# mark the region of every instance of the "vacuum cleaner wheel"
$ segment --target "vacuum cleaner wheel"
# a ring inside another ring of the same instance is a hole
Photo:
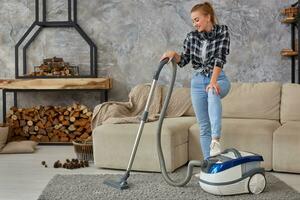
[[[259,194],[263,192],[266,186],[266,179],[264,175],[265,174],[259,173],[255,173],[257,174],[253,174],[250,178],[248,184],[248,189],[250,193],[255,194]]]

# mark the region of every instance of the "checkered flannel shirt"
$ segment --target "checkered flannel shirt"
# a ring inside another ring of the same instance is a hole
[[[211,72],[212,73],[215,66],[222,68],[226,61],[226,57],[229,53],[230,44],[230,40],[228,28],[226,25],[214,25],[212,31],[208,32],[200,32],[196,30],[189,33],[184,41],[183,46],[183,51],[181,54],[181,59],[178,65],[183,68],[186,65],[191,61],[194,69],[208,76]]]

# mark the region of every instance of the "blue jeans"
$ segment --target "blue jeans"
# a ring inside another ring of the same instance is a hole
[[[207,76],[204,75],[199,72],[194,72],[191,82],[191,96],[193,107],[200,129],[200,142],[203,155],[204,159],[207,159],[210,155],[210,144],[213,137],[220,138],[221,132],[222,108],[221,99],[227,95],[231,87],[230,81],[228,79],[223,70],[222,70],[218,77],[217,82],[220,87],[220,94],[218,95],[216,94],[215,89],[211,89],[206,93],[206,87],[210,84],[211,75]]]

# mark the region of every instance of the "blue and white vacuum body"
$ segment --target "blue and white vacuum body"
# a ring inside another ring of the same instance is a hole
[[[217,195],[232,195],[236,194],[249,193],[258,194],[264,191],[266,186],[265,171],[261,166],[261,162],[263,161],[263,157],[260,155],[248,152],[238,151],[235,149],[227,149],[220,154],[208,158],[208,162],[207,166],[201,168],[200,179],[199,183],[202,189],[210,193]]]

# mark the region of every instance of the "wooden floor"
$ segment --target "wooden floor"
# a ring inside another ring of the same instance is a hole
[[[99,169],[92,165],[90,167],[72,170],[62,169],[57,169],[53,168],[53,163],[57,160],[64,161],[68,158],[75,158],[76,156],[71,145],[63,145],[57,146],[51,145],[39,145],[37,152],[30,154],[24,154],[0,155],[0,200],[36,200],[51,178],[56,174],[73,174],[77,173],[82,174],[92,174],[115,173],[124,173],[124,171],[108,170]],[[298,191],[300,192],[300,174],[272,173],[276,176]],[[48,168],[45,168],[41,165],[41,161],[46,161]]]

